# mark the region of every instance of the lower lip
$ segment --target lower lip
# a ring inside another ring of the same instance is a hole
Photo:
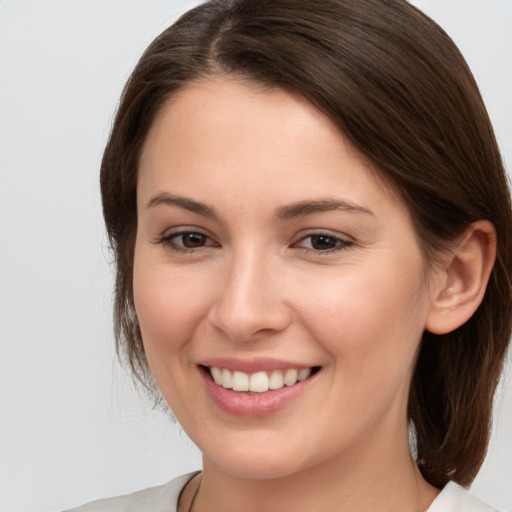
[[[316,374],[303,381],[299,381],[295,385],[274,390],[269,390],[268,392],[251,394],[244,392],[239,392],[224,388],[216,384],[204,369],[199,368],[199,371],[205,384],[206,390],[210,398],[222,411],[235,416],[255,418],[270,415],[284,408],[293,401],[302,395],[313,379],[315,378]]]

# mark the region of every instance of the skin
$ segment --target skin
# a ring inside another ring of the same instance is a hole
[[[303,99],[278,89],[267,90],[231,79],[218,77],[188,85],[163,106],[148,135],[141,157],[138,187],[138,222],[134,267],[134,299],[149,364],[159,388],[185,431],[202,451],[204,464],[201,487],[193,511],[281,511],[350,510],[409,511],[426,510],[438,492],[422,479],[409,453],[406,409],[410,382],[420,340],[447,273],[428,273],[407,209],[397,195],[370,171],[366,162],[345,140],[328,118]],[[205,359],[222,356],[240,358],[271,357],[322,368],[299,398],[280,410],[262,418],[239,418],[221,411],[208,397],[196,366]],[[328,199],[342,201],[356,207],[320,211],[288,218],[276,218],[275,211],[290,204]],[[218,219],[155,198],[182,196],[215,209]],[[202,233],[199,245],[183,253],[183,237],[169,238],[179,230]],[[185,489],[179,508],[186,511],[198,483],[197,479]],[[335,249],[328,251],[314,243],[318,234],[328,235]]]

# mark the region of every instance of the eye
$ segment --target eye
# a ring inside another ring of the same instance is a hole
[[[187,232],[171,236],[173,241],[173,242],[186,248],[196,248],[205,246],[207,242],[208,238],[204,234],[195,232]]]
[[[314,251],[320,253],[329,253],[348,248],[353,243],[350,241],[330,234],[320,233],[315,233],[302,237],[296,244],[295,242],[294,247],[306,249],[308,251]]]
[[[180,231],[172,233],[167,236],[157,240],[157,242],[173,250],[180,252],[194,252],[195,250],[199,250],[206,247],[214,247],[218,245],[209,237],[203,233],[195,231]]]

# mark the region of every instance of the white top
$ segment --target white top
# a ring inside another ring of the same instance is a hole
[[[197,472],[180,476],[161,486],[150,488],[127,495],[99,500],[68,511],[69,512],[176,512],[179,496],[186,483],[197,474]],[[449,482],[444,488],[426,512],[496,512],[496,511],[468,493],[465,489],[453,482]]]

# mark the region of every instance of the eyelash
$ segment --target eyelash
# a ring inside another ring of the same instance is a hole
[[[290,247],[301,249],[307,254],[312,254],[320,256],[337,252],[348,249],[354,242],[329,233],[315,232],[302,237]],[[167,236],[159,238],[155,243],[163,246],[173,251],[185,254],[197,253],[206,247],[215,247],[215,243],[208,245],[204,245],[194,248],[188,248],[176,244],[176,239],[185,235],[196,235],[201,237],[206,240],[212,240],[209,236],[199,231],[187,230],[181,230],[170,234]],[[324,237],[335,243],[334,247],[324,250],[320,250],[312,248],[302,247],[298,246],[298,244],[314,237]]]
[[[349,247],[353,245],[353,242],[349,240],[340,237],[329,233],[318,232],[314,232],[307,235],[299,239],[298,241],[292,245],[295,246],[299,243],[311,238],[318,237],[324,237],[327,239],[329,239],[335,243],[334,247],[324,250],[320,250],[312,248],[302,248],[306,254],[314,253],[313,254],[318,256],[331,254],[348,249]]]
[[[163,246],[173,251],[178,252],[184,254],[188,254],[195,253],[199,250],[204,249],[204,247],[213,247],[213,245],[205,245],[195,248],[187,248],[176,244],[176,239],[185,235],[198,235],[203,238],[207,240],[212,240],[209,236],[199,231],[195,231],[190,229],[186,229],[174,232],[164,237],[159,238],[155,243]]]

